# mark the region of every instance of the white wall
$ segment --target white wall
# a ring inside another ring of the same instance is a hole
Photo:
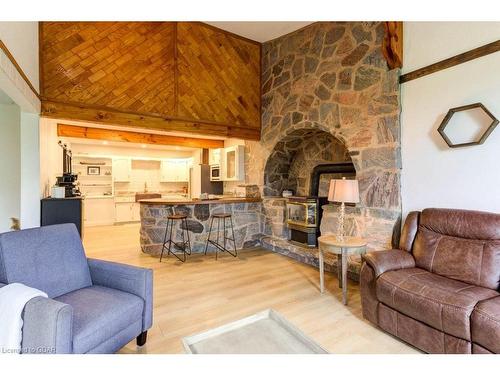
[[[166,150],[149,148],[135,147],[128,147],[130,146],[123,147],[115,145],[86,144],[74,143],[69,139],[62,138],[65,143],[71,146],[71,149],[74,155],[81,154],[92,156],[92,155],[115,156],[123,156],[128,157],[160,159],[165,158],[189,158],[193,155],[192,151],[174,150]]]
[[[14,57],[19,65],[31,82],[35,89],[39,90],[39,61],[38,26],[38,22],[0,22],[0,40],[2,40]]]
[[[9,231],[11,226],[11,217],[20,218],[20,197],[21,175],[21,161],[20,148],[21,136],[19,124],[20,122],[20,110],[18,106],[14,104],[0,104],[0,233]]]
[[[40,157],[39,163],[40,169],[40,190],[42,197],[46,197],[51,194],[50,189],[56,182],[56,177],[62,174],[63,170],[62,151],[58,144],[57,127],[56,123],[41,117],[39,127],[40,145],[39,143]]]
[[[32,91],[4,52],[0,50],[0,90],[4,93],[15,103],[8,108],[4,105],[0,109],[0,176],[0,232],[10,228],[10,222],[8,218],[13,216],[21,219],[21,228],[38,226],[40,218],[39,157],[38,123],[40,108],[40,101]],[[36,90],[39,88],[38,31],[38,22],[0,22],[0,39],[7,47]]]
[[[40,226],[40,200],[41,196],[39,187],[40,173],[40,166],[39,161],[40,157],[39,140],[39,115],[21,112],[20,121],[21,149],[20,147],[21,165],[20,207],[20,216],[22,229]]]
[[[483,145],[450,149],[436,131],[449,108],[481,102],[498,118],[500,118],[500,52],[486,56],[406,83],[402,85],[402,185],[403,214],[428,207],[441,207],[458,208],[500,212],[500,126],[493,132]],[[410,71],[497,40],[500,35],[500,23],[435,23],[409,22],[404,24],[404,61],[403,74]]]

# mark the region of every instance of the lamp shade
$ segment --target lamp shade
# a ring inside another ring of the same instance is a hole
[[[328,200],[334,202],[355,203],[359,203],[359,189],[357,180],[349,180],[345,179],[332,179],[330,182],[329,192],[328,196]]]

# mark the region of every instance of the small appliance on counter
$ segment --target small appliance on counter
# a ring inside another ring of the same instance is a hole
[[[64,186],[58,186],[56,185],[51,188],[51,197],[54,198],[59,198],[57,199],[65,198],[65,194],[66,190]]]
[[[77,182],[78,175],[69,173],[65,173],[61,176],[57,177],[57,181],[55,187],[55,188],[59,188],[64,189],[64,197],[68,198],[69,197],[75,197],[82,196],[78,186]],[[57,195],[63,195],[58,192]],[[58,197],[52,196],[56,199]],[[58,191],[58,189],[55,190]]]
[[[53,198],[58,198],[77,197],[81,196],[77,181],[78,175],[72,173],[72,154],[67,145],[59,141],[59,145],[63,150],[63,175],[57,177],[57,181],[55,186],[56,190],[52,189],[56,194],[58,196],[53,196]],[[56,189],[59,188],[64,188],[64,196],[62,196],[62,189]]]

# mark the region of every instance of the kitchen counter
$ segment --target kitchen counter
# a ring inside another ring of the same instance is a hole
[[[203,200],[199,199],[179,199],[179,200],[164,198],[159,198],[147,199],[139,200],[140,203],[148,204],[169,205],[187,205],[210,204],[220,204],[243,203],[251,203],[262,202],[262,198],[238,197],[225,197],[223,198],[207,199]]]
[[[141,221],[140,234],[140,244],[143,252],[154,256],[160,256],[168,215],[175,214],[183,214],[187,216],[187,224],[193,253],[200,253],[204,252],[210,226],[210,217],[215,213],[231,213],[237,249],[259,246],[264,229],[265,221],[261,198],[248,198],[224,197],[219,199],[199,200],[186,199],[182,200],[175,200],[162,198],[139,200]],[[180,220],[174,222],[175,226],[174,235],[177,242],[181,242]],[[212,239],[216,236],[216,224],[214,224]],[[214,251],[213,246],[209,246],[209,253]],[[225,226],[229,229],[229,219]]]

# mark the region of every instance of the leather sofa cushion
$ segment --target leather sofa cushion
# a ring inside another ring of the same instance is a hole
[[[425,209],[420,216],[419,229],[413,246],[412,253],[416,262],[416,266],[445,277],[496,290],[500,288],[500,215],[474,211],[437,209]]]
[[[109,340],[120,334],[123,330],[139,321],[142,322],[142,314],[144,306],[144,301],[139,297],[132,294],[100,286],[94,286],[78,290],[54,299],[73,306],[73,352],[77,354],[86,353],[101,345],[106,342],[109,346]],[[141,324],[138,324],[138,334],[140,333]]]
[[[500,294],[493,290],[472,285],[431,273],[421,268],[407,268],[382,274],[378,279],[376,288],[377,298],[386,305],[404,314],[450,335],[470,341],[470,317],[475,306],[479,301],[491,298]]]
[[[420,212],[416,211],[411,211],[407,216],[401,231],[401,234],[399,244],[399,248],[404,251],[411,252],[418,228],[420,216]]]
[[[472,341],[480,345],[490,351],[494,353],[500,354],[500,297],[499,297],[484,301],[478,303],[472,314],[471,323]]]
[[[423,210],[420,216],[419,226],[423,226],[432,231],[454,237],[482,240],[500,240],[500,214],[486,212],[467,210],[435,208],[429,208]]]
[[[472,346],[472,354],[496,354],[491,352],[477,344],[473,343]]]
[[[428,353],[437,354],[471,354],[471,344],[469,341],[454,337],[398,312],[395,310],[381,303],[378,305],[379,325],[381,328],[420,349]]]

